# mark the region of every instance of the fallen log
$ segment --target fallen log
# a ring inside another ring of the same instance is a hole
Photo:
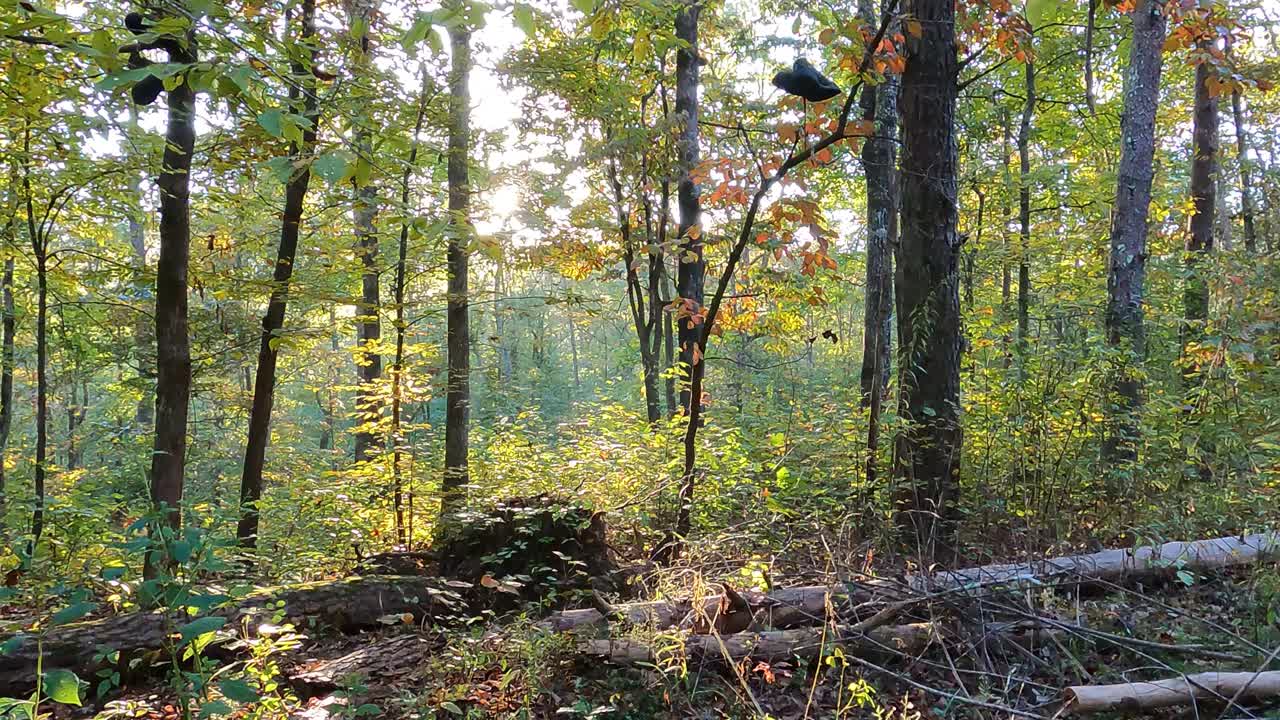
[[[820,624],[827,620],[827,608],[829,604],[838,606],[849,601],[850,596],[844,587],[806,586],[779,590],[768,594],[745,590],[740,592],[754,609],[757,625],[783,629],[798,626]],[[661,629],[676,627],[692,611],[692,601],[687,599],[672,601],[648,601],[614,605],[614,614],[631,624]],[[594,607],[556,612],[538,624],[542,629],[557,632],[565,632],[606,622],[604,613]],[[721,599],[720,593],[703,597],[704,613],[713,618]]]
[[[1147,578],[1178,568],[1201,572],[1254,563],[1280,555],[1280,533],[1267,533],[1238,537],[1227,537],[1187,542],[1175,541],[1159,545],[1053,558],[1013,564],[996,564],[957,570],[946,570],[910,577],[905,584],[874,578],[844,586],[809,586],[785,589],[766,594],[749,591],[741,592],[757,611],[757,624],[779,629],[826,621],[827,606],[841,607],[851,601],[862,602],[881,596],[895,601],[941,591],[986,591],[1020,581],[1051,582],[1057,580],[1100,581],[1115,582]],[[614,605],[615,614],[634,624],[663,629],[676,626],[691,611],[691,600],[651,601]],[[562,632],[603,623],[606,616],[594,608],[561,611],[548,616],[540,625],[547,630]],[[704,597],[704,611],[713,616],[720,594]]]
[[[379,625],[388,616],[411,615],[416,623],[461,611],[461,597],[439,578],[380,576],[261,589],[242,599],[209,614],[226,619],[225,629],[233,630],[245,621],[255,624],[272,621],[278,611],[291,620],[310,618],[344,631]],[[134,612],[51,628],[40,636],[28,635],[0,656],[0,695],[11,695],[34,687],[37,661],[42,659],[44,669],[69,669],[86,678],[103,666],[103,649],[120,651],[116,668],[125,669],[130,658],[177,643],[179,627],[195,618],[157,612]],[[2,646],[13,636],[0,638]]]
[[[913,577],[910,584],[917,593],[930,590],[963,588],[968,586],[985,587],[1031,579],[1041,582],[1058,578],[1103,581],[1115,581],[1155,575],[1177,568],[1203,572],[1259,562],[1280,555],[1280,533],[1273,532],[1238,537],[1234,536],[1186,542],[1176,541],[1154,546],[1107,550],[1090,554],[1059,557],[1014,564],[996,564],[958,570],[947,570]]]
[[[872,655],[909,654],[922,652],[936,638],[936,627],[930,622],[876,628],[867,633],[861,633],[846,625],[831,627],[808,627],[774,631],[741,633],[733,635],[689,635],[679,639],[669,648],[640,640],[624,639],[588,639],[581,642],[580,649],[584,654],[601,657],[623,664],[642,662],[660,662],[668,652],[683,652],[690,656],[710,659],[723,658],[726,653],[734,661],[747,657],[759,660],[778,660],[794,656],[813,657],[825,647],[840,647],[847,652]]]
[[[1075,686],[1064,689],[1064,707],[1069,713],[1086,714],[1110,711],[1135,712],[1207,701],[1225,705],[1232,702],[1280,697],[1280,671],[1262,672],[1207,672],[1161,680],[1104,685]]]

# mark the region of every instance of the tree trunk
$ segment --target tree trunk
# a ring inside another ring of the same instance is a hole
[[[1018,357],[1020,381],[1025,378],[1024,362],[1026,357],[1029,331],[1030,273],[1029,261],[1031,228],[1031,190],[1030,139],[1036,102],[1035,67],[1033,62],[1029,60],[1025,64],[1025,100],[1017,142],[1020,166],[1019,197],[1020,244],[1018,252],[1017,319],[1016,349]]]
[[[694,355],[701,328],[700,323],[691,314],[701,314],[703,308],[706,266],[700,223],[700,191],[692,176],[699,162],[699,105],[700,59],[698,55],[698,23],[702,4],[694,0],[681,0],[675,21],[675,35],[686,45],[677,51],[675,116],[678,129],[677,150],[678,183],[677,188],[679,257],[677,279],[677,292],[683,303],[678,322],[679,361],[685,377],[692,377],[694,365],[701,361]],[[680,401],[686,415],[690,414],[690,389],[687,383],[681,386]],[[682,487],[682,502],[686,501],[686,493]],[[687,496],[692,497],[691,484]]]
[[[1012,219],[1012,207],[1009,198],[1012,190],[1011,151],[1011,122],[1006,108],[1002,112],[1002,166],[1003,170],[1002,215],[1001,300],[1002,318],[1007,320],[1012,286],[1010,259],[1012,255],[1010,246],[1009,231]]]
[[[1121,361],[1113,371],[1106,410],[1107,418],[1102,453],[1103,465],[1123,474],[1137,460],[1138,416],[1143,394],[1139,366],[1145,355],[1143,307],[1148,216],[1154,171],[1155,125],[1166,23],[1161,4],[1155,0],[1139,0],[1133,13],[1133,34],[1125,93],[1116,197],[1112,215],[1107,305],[1105,323],[1108,344],[1128,352],[1130,360]]]
[[[954,126],[958,73],[955,45],[955,10],[953,0],[915,0],[912,15],[922,24],[922,36],[910,40],[910,52],[902,82],[900,109],[903,125],[901,211],[901,239],[898,247],[896,289],[899,300],[900,413],[907,423],[895,446],[896,473],[901,480],[898,525],[927,562],[948,557],[954,550],[954,505],[958,493],[961,446],[959,394],[961,340],[959,309],[958,264],[960,241],[957,232],[957,149]]]
[[[7,192],[7,217],[4,241],[4,268],[0,285],[3,337],[0,347],[0,533],[4,533],[6,529],[3,522],[7,509],[5,463],[13,416],[13,386],[15,359],[15,333],[16,329],[13,292],[15,263],[14,255],[17,250],[18,174],[16,165],[11,168]]]
[[[462,24],[449,27],[451,51],[448,157],[447,167],[449,223],[447,256],[448,276],[447,337],[448,363],[448,385],[446,397],[445,470],[443,485],[442,512],[449,513],[461,506],[463,487],[470,481],[468,464],[470,392],[468,265],[468,245],[473,232],[469,217],[471,186],[469,177],[470,111],[469,77],[471,66],[470,28]]]
[[[36,444],[33,477],[34,500],[31,519],[31,534],[27,547],[25,564],[32,561],[43,530],[48,436],[47,315],[48,228],[43,220],[37,223],[30,179],[31,171],[30,130],[29,126],[24,130],[23,145],[23,185],[28,233],[36,266],[37,288],[36,351],[37,358],[36,379]]]
[[[642,263],[636,253],[629,210],[626,204],[623,186],[618,174],[616,161],[611,160],[607,171],[609,181],[613,191],[615,216],[621,240],[628,306],[634,331],[638,342],[647,420],[652,427],[662,418],[659,403],[657,379],[658,368],[651,337],[659,329],[653,324],[652,289],[647,293],[640,279],[638,266]],[[652,244],[652,238],[645,238],[644,259],[651,271],[650,280],[652,285],[653,254],[646,248]],[[577,385],[577,355],[576,340],[571,324],[571,340],[574,354],[575,388]],[[647,213],[648,205],[646,201],[645,208]]]
[[[867,227],[863,350],[860,379],[862,403],[870,412],[867,440],[866,481],[873,488],[878,480],[880,416],[891,373],[893,289],[892,253],[898,239],[896,159],[898,82],[897,75],[889,75],[881,85],[864,87],[862,98],[865,119],[875,120],[875,134],[863,144],[862,157],[866,182],[866,205]],[[871,0],[860,0],[859,10],[868,26],[875,26],[878,19]],[[887,1],[882,12],[890,11]]]
[[[1251,163],[1248,156],[1248,133],[1242,96],[1239,91],[1232,91],[1231,99],[1241,186],[1241,200],[1244,238],[1246,250],[1251,254],[1257,253],[1257,233],[1255,223],[1255,211],[1251,170]]]
[[[1203,335],[1209,311],[1209,288],[1203,265],[1214,250],[1214,227],[1216,220],[1217,190],[1217,167],[1219,147],[1219,108],[1217,98],[1211,94],[1208,83],[1212,71],[1208,63],[1202,62],[1196,66],[1193,123],[1193,152],[1190,182],[1190,190],[1194,207],[1185,248],[1184,324],[1182,336],[1184,351],[1183,377],[1184,391],[1188,394],[1184,407],[1191,408],[1198,402],[1194,396],[1202,383],[1201,368],[1192,356]],[[1202,482],[1212,481],[1212,470],[1207,458],[1212,452],[1211,444],[1201,439],[1198,450],[1192,450],[1194,469]],[[1192,409],[1183,414],[1190,424],[1196,425]],[[1208,53],[1210,42],[1201,42],[1201,49]]]
[[[162,513],[165,521],[151,527],[152,536],[162,545],[180,527],[187,441],[187,425],[191,386],[191,362],[188,326],[188,271],[190,248],[190,171],[195,142],[196,94],[189,83],[184,82],[168,92],[168,123],[161,172],[157,182],[160,192],[160,219],[156,290],[156,323],[157,365],[155,435],[151,471],[151,501],[155,510]],[[186,48],[172,54],[172,62],[193,63],[198,59],[195,38],[189,33]],[[153,547],[147,554],[144,574],[149,578],[155,577],[164,558]]]
[[[414,214],[410,208],[412,175],[416,165],[419,152],[419,138],[426,111],[427,85],[425,76],[420,92],[409,156],[402,176],[401,191],[401,212],[405,220],[401,223],[394,289],[396,342],[392,376],[392,425],[390,434],[392,445],[393,501],[397,542],[400,547],[410,547],[411,539],[412,518],[407,526],[405,520],[402,454],[405,443],[402,430],[402,422],[406,323],[404,311],[410,221]]]
[[[699,161],[698,90],[700,71],[698,51],[698,23],[702,4],[696,0],[682,0],[675,19],[675,35],[685,45],[677,51],[675,115],[679,129],[677,140],[677,160],[678,168],[677,201],[679,211],[677,292],[683,305],[677,316],[680,366],[689,378],[689,384],[681,387],[680,403],[691,424],[695,423],[693,404],[701,405],[701,397],[693,397],[696,376],[704,370],[699,343],[703,328],[693,315],[702,318],[706,267],[700,223],[700,191],[692,175]],[[684,452],[685,464],[679,495],[679,506],[675,532],[678,542],[682,542],[691,529],[691,511],[695,491],[696,427],[686,433]]]
[[[378,189],[370,182],[366,181],[357,185],[355,192],[355,233],[358,254],[362,263],[361,302],[358,309],[356,359],[358,382],[356,397],[356,420],[354,458],[357,463],[371,460],[380,448],[377,426],[381,410],[377,384],[382,374],[382,355],[376,348],[381,338],[380,274],[378,266],[379,240],[375,223],[379,209]],[[375,72],[372,61],[370,26],[379,6],[377,0],[365,0],[351,4],[349,21],[353,27],[360,25],[363,29],[355,62],[357,74],[371,75]],[[373,152],[371,117],[362,114],[355,130],[356,151],[363,157],[371,157]]]
[[[258,504],[262,496],[265,453],[269,442],[279,345],[281,341],[291,279],[295,264],[304,204],[310,178],[309,156],[316,141],[316,128],[319,122],[313,76],[310,71],[315,59],[315,49],[306,50],[314,33],[315,0],[302,0],[298,52],[308,53],[308,62],[296,61],[291,66],[292,76],[304,85],[300,90],[296,84],[290,87],[291,106],[309,120],[309,127],[304,128],[301,143],[293,143],[290,152],[291,162],[297,169],[286,185],[279,246],[273,274],[272,290],[267,310],[263,320],[240,490],[240,517],[237,529],[237,541],[242,548],[256,548],[260,515]],[[300,108],[298,99],[305,94]],[[290,18],[286,12],[286,25]]]
[[[1088,0],[1088,8],[1085,32],[1084,65],[1085,98],[1087,107],[1091,116],[1096,115],[1096,98],[1094,88],[1094,49],[1098,0]]]

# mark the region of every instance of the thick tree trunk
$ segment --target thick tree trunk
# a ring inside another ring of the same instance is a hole
[[[1241,207],[1245,245],[1246,250],[1251,254],[1257,252],[1257,233],[1255,221],[1255,210],[1251,169],[1251,162],[1248,156],[1249,151],[1248,136],[1243,100],[1239,91],[1232,91],[1231,99],[1241,186]]]
[[[955,10],[953,0],[917,0],[910,4],[913,16],[922,24],[922,37],[910,39],[910,53],[903,77],[900,105],[903,128],[901,210],[901,238],[896,259],[900,361],[901,415],[908,421],[895,446],[896,472],[900,480],[898,525],[925,560],[946,559],[954,550],[954,505],[959,489],[961,434],[959,422],[960,336],[958,269],[960,242],[957,232],[957,149],[954,126],[958,72],[955,45]]]
[[[309,156],[315,143],[318,115],[314,80],[301,80],[303,87],[291,86],[290,101],[311,123],[303,132],[301,143],[293,143],[290,154],[294,166],[299,168],[286,185],[279,246],[274,269],[271,295],[263,321],[240,489],[240,517],[237,529],[237,540],[242,548],[256,548],[260,517],[258,505],[262,495],[266,447],[269,443],[279,344],[287,306],[290,284],[296,260],[304,203],[310,180]],[[298,45],[305,49],[314,33],[315,0],[302,0]],[[311,48],[309,62],[293,62],[291,69],[294,78],[313,78],[309,65],[314,63],[315,51]],[[299,108],[299,99],[304,93],[305,97]]]
[[[191,387],[191,361],[188,328],[188,269],[190,249],[190,171],[195,142],[196,93],[186,81],[168,92],[168,124],[161,172],[157,182],[160,192],[160,218],[156,289],[156,392],[155,437],[151,468],[151,500],[154,509],[164,514],[164,523],[151,528],[152,537],[161,543],[180,527],[187,442],[187,425]],[[195,36],[188,35],[186,48],[174,54],[173,62],[194,63],[197,59]],[[148,579],[155,576],[163,559],[154,548],[147,554],[145,572]]]
[[[449,223],[447,255],[448,280],[447,335],[448,365],[448,385],[446,398],[445,465],[443,485],[442,512],[449,513],[461,506],[463,488],[469,481],[468,453],[469,449],[470,373],[469,347],[468,246],[473,232],[469,215],[471,189],[469,176],[470,124],[470,104],[469,81],[471,65],[471,30],[460,23],[449,28],[451,51],[448,158],[447,168]]]
[[[1107,417],[1102,453],[1103,465],[1122,474],[1136,461],[1138,448],[1138,414],[1142,398],[1141,372],[1137,366],[1145,356],[1143,308],[1148,217],[1154,171],[1155,125],[1166,23],[1161,3],[1154,0],[1139,0],[1132,14],[1133,28],[1121,134],[1121,156],[1117,173],[1117,193],[1112,216],[1107,306],[1105,320],[1107,343],[1127,353],[1133,361],[1121,361],[1113,372],[1108,392]]]
[[[700,378],[704,370],[699,343],[704,327],[694,316],[702,319],[706,268],[700,222],[700,190],[692,175],[699,161],[699,95],[700,59],[698,55],[698,23],[702,4],[696,0],[682,0],[675,21],[675,35],[686,45],[677,51],[675,115],[679,129],[677,140],[677,164],[678,168],[677,203],[679,212],[677,236],[679,243],[677,290],[682,306],[677,318],[680,365],[689,378],[688,385],[683,386],[680,394],[681,406],[691,425],[685,437],[683,476],[679,493],[679,506],[675,530],[678,542],[682,542],[691,529],[691,513],[695,490],[696,433],[694,403],[701,405]]]

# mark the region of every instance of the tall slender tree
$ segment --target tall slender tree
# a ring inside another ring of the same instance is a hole
[[[452,23],[448,29],[452,56],[449,77],[449,127],[447,168],[449,221],[447,233],[447,259],[448,281],[447,322],[448,384],[446,396],[445,467],[443,490],[443,511],[450,512],[460,504],[462,488],[470,481],[468,466],[470,391],[468,267],[469,263],[468,249],[473,233],[469,214],[472,189],[469,176],[470,126],[470,104],[469,81],[471,65],[471,29],[466,21]],[[454,6],[456,12],[461,12],[461,6]]]
[[[291,142],[289,157],[293,174],[286,183],[279,244],[274,268],[271,294],[263,320],[240,489],[240,517],[237,529],[238,544],[245,548],[256,548],[260,517],[258,505],[262,495],[266,448],[269,443],[279,346],[287,307],[290,285],[295,264],[305,200],[310,180],[310,155],[315,144],[319,119],[313,72],[317,52],[313,42],[315,31],[315,0],[302,0],[299,19],[298,48],[293,54],[296,59],[291,65],[290,101],[293,112],[300,112],[307,122],[300,141]],[[286,25],[292,20],[286,14]]]
[[[1190,189],[1194,208],[1185,247],[1184,323],[1183,332],[1184,348],[1190,350],[1203,336],[1204,325],[1209,316],[1209,288],[1204,265],[1215,246],[1214,232],[1217,206],[1217,182],[1219,143],[1219,102],[1209,85],[1214,70],[1207,62],[1200,62],[1196,67],[1194,91],[1193,138]],[[1201,367],[1190,357],[1186,357],[1183,366],[1183,378],[1186,391],[1192,395],[1202,382]],[[1200,459],[1194,464],[1201,481],[1211,481],[1211,467],[1206,457],[1211,451],[1210,444],[1202,440],[1199,449]],[[1215,38],[1205,38],[1199,44],[1201,52],[1209,53],[1212,49]],[[1191,407],[1194,401],[1189,396],[1187,406]]]
[[[694,396],[694,377],[702,373],[701,344],[706,316],[703,308],[706,266],[700,223],[701,213],[700,189],[693,176],[699,161],[699,89],[700,65],[698,31],[702,0],[682,0],[675,18],[675,35],[683,44],[677,52],[674,115],[679,128],[676,144],[677,167],[678,247],[677,291],[682,305],[677,315],[680,364],[691,381],[681,388],[681,405],[691,424],[697,422],[693,405],[701,405],[701,396]],[[679,543],[691,530],[691,510],[695,489],[696,473],[692,463],[697,454],[695,444],[686,438],[685,455],[685,472],[680,489],[675,532]]]
[[[958,61],[956,55],[955,3],[951,0],[913,0],[907,10],[919,24],[919,33],[908,33],[908,52],[899,106],[903,127],[901,209],[901,236],[896,257],[896,291],[898,302],[900,414],[907,422],[895,446],[896,473],[901,481],[898,525],[925,560],[946,559],[954,550],[954,506],[959,490],[961,432],[959,420],[961,332],[959,310],[958,266],[961,241],[957,231],[958,214],[957,149],[955,130]]]
[[[12,162],[8,178],[6,218],[3,246],[4,259],[3,274],[0,280],[0,308],[3,337],[0,347],[0,533],[4,533],[3,520],[7,509],[5,463],[13,416],[13,389],[16,329],[13,288],[14,282],[14,256],[17,249],[17,237],[19,186],[18,164]]]
[[[381,337],[381,313],[379,253],[379,238],[376,226],[379,204],[378,189],[368,177],[356,180],[354,203],[354,227],[357,253],[362,265],[361,294],[356,321],[356,345],[357,388],[354,457],[357,462],[371,460],[380,445],[376,424],[381,411],[377,385],[382,373],[382,357],[378,347]],[[355,64],[356,79],[363,92],[371,92],[375,85],[371,31],[371,25],[378,9],[378,0],[347,0],[347,11],[350,25],[359,31],[356,39]],[[374,121],[365,104],[358,114],[354,134],[354,149],[367,163],[373,154]]]
[[[155,434],[151,470],[151,498],[154,508],[162,513],[163,521],[151,528],[153,536],[162,543],[181,526],[187,443],[187,426],[191,388],[191,361],[188,319],[188,269],[190,253],[190,175],[196,135],[196,91],[186,77],[179,74],[177,85],[167,91],[167,125],[161,172],[157,181],[160,197],[159,250],[156,274],[156,395]],[[169,54],[171,63],[190,66],[198,62],[198,47],[194,29],[190,28],[173,44]],[[157,575],[164,558],[153,548],[146,556],[144,575],[150,579]],[[190,18],[184,2],[178,1],[167,6],[178,20]]]
[[[874,487],[878,474],[877,460],[879,445],[880,415],[891,371],[893,290],[893,249],[898,241],[896,143],[897,138],[899,78],[891,74],[883,84],[863,88],[862,105],[865,119],[875,121],[874,135],[866,140],[862,149],[862,159],[866,181],[866,211],[867,223],[863,353],[860,378],[863,405],[869,409],[866,481]],[[860,13],[869,27],[877,24],[877,13],[871,0],[859,0]],[[887,1],[882,12],[889,12]]]
[[[1104,465],[1122,473],[1130,471],[1138,454],[1138,417],[1143,389],[1139,364],[1145,354],[1144,299],[1146,248],[1155,145],[1155,122],[1162,65],[1162,48],[1167,30],[1160,0],[1139,0],[1131,13],[1133,28],[1123,105],[1121,136],[1121,155],[1117,172],[1117,189],[1110,234],[1110,257],[1105,325],[1107,342],[1138,362],[1120,361],[1113,372],[1108,390],[1107,417],[1102,453]]]

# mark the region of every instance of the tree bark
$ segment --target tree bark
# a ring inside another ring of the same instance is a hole
[[[701,398],[693,396],[702,384],[694,379],[704,371],[699,344],[704,327],[692,315],[702,318],[706,269],[700,223],[700,190],[692,175],[699,161],[699,95],[700,59],[698,55],[698,23],[702,4],[697,0],[682,0],[675,19],[675,35],[686,45],[677,51],[675,115],[678,123],[677,150],[678,183],[677,188],[679,255],[678,259],[677,292],[683,305],[677,316],[680,366],[689,378],[689,383],[681,388],[680,403],[691,425],[697,422],[694,404],[701,405]],[[686,433],[684,452],[685,464],[680,490],[675,534],[678,544],[690,533],[693,497],[695,493],[696,426]]]
[[[167,92],[168,108],[166,139],[161,172],[157,182],[160,192],[160,218],[156,289],[156,324],[157,364],[155,435],[151,471],[151,498],[153,509],[163,514],[164,521],[150,528],[151,535],[162,545],[180,528],[187,442],[187,425],[191,387],[191,362],[188,326],[188,269],[190,249],[190,171],[195,142],[196,93],[185,79],[181,84]],[[197,44],[193,33],[188,33],[185,46],[171,54],[171,61],[188,64],[197,62]],[[164,558],[153,548],[147,553],[144,574],[149,578],[155,577]]]
[[[48,417],[48,379],[47,375],[48,357],[47,327],[48,309],[48,229],[44,222],[37,224],[30,180],[30,132],[28,127],[24,135],[23,159],[24,165],[23,181],[27,214],[28,231],[36,267],[37,285],[36,354],[36,443],[33,476],[34,501],[31,519],[31,536],[27,546],[27,563],[32,561],[43,530],[46,480],[47,473]]]
[[[1025,64],[1025,100],[1017,142],[1020,168],[1019,193],[1020,246],[1018,252],[1017,319],[1016,347],[1018,356],[1020,380],[1025,378],[1024,363],[1028,347],[1030,289],[1029,264],[1031,225],[1031,187],[1030,142],[1034,112],[1037,100],[1035,83],[1036,73],[1034,62],[1028,60]]]
[[[3,338],[0,347],[0,533],[6,532],[3,522],[7,508],[5,463],[13,416],[13,386],[15,359],[15,334],[16,326],[13,290],[14,282],[14,255],[17,250],[18,173],[16,163],[11,169],[7,191],[7,216],[4,241],[4,262],[3,275],[0,281],[0,309],[2,315]]]
[[[958,268],[960,241],[957,232],[957,149],[954,126],[958,71],[955,44],[955,10],[953,0],[916,0],[911,4],[913,17],[922,24],[921,37],[909,39],[910,51],[902,82],[900,109],[903,126],[901,210],[901,238],[896,256],[900,369],[900,413],[907,423],[895,447],[896,474],[900,479],[898,525],[926,562],[948,558],[954,550],[953,504],[959,491],[961,432],[959,423],[960,335]]]
[[[866,468],[866,481],[871,488],[877,484],[880,426],[880,417],[891,370],[893,307],[893,249],[898,241],[896,154],[899,82],[896,75],[889,75],[882,84],[863,88],[862,101],[864,119],[875,121],[874,137],[867,138],[862,149],[862,160],[865,174],[867,227],[863,350],[860,377],[862,405],[869,410]],[[860,0],[859,10],[868,26],[875,26],[878,19],[872,0]]]
[[[1138,366],[1146,355],[1143,310],[1147,232],[1155,145],[1155,125],[1166,23],[1161,3],[1154,0],[1139,0],[1133,14],[1133,34],[1124,102],[1116,198],[1112,215],[1107,305],[1105,319],[1107,343],[1126,352],[1131,360],[1122,360],[1112,372],[1106,408],[1107,420],[1102,451],[1103,465],[1122,474],[1138,460],[1138,414],[1142,400],[1142,382]]]
[[[358,385],[356,396],[356,420],[354,458],[357,463],[371,461],[380,448],[377,426],[381,411],[381,403],[376,386],[382,375],[382,356],[377,346],[381,338],[380,272],[378,267],[379,245],[376,223],[379,206],[378,189],[368,180],[357,184],[355,189],[354,232],[362,265],[361,299],[357,315],[356,361]],[[378,10],[378,0],[362,0],[350,4],[350,23],[354,26],[361,24],[364,30],[358,40],[359,46],[355,62],[357,74],[373,76],[374,70],[369,26]],[[357,124],[354,143],[358,154],[364,158],[371,158],[373,151],[373,119],[364,114]]]
[[[310,42],[314,34],[315,0],[302,0],[298,51],[309,60],[292,62],[291,72],[296,81],[303,84],[301,91],[296,84],[290,87],[290,102],[310,123],[303,131],[301,143],[292,143],[290,150],[291,165],[298,168],[286,185],[279,244],[268,307],[263,320],[240,490],[240,516],[237,529],[237,541],[242,548],[256,548],[260,516],[258,504],[262,495],[266,447],[269,443],[278,356],[292,275],[296,261],[303,210],[310,179],[309,155],[316,142],[316,130],[319,121],[314,81],[310,66],[315,62],[315,49]]]
[[[1193,121],[1193,153],[1191,169],[1190,190],[1194,207],[1185,248],[1184,322],[1182,336],[1184,352],[1182,375],[1187,408],[1193,407],[1197,401],[1194,396],[1203,381],[1199,364],[1193,359],[1191,346],[1197,345],[1203,336],[1209,310],[1209,287],[1203,266],[1215,248],[1214,228],[1217,217],[1217,172],[1219,145],[1219,106],[1217,98],[1211,94],[1208,83],[1212,70],[1206,62],[1196,66]],[[1193,451],[1192,466],[1202,482],[1212,481],[1212,470],[1207,458],[1212,452],[1211,443],[1201,439],[1198,443],[1198,450]],[[1191,410],[1183,414],[1192,425],[1197,424]],[[1207,52],[1211,41],[1203,41],[1200,48]]]
[[[698,25],[702,4],[696,0],[681,0],[675,21],[675,35],[685,46],[677,50],[675,104],[674,112],[679,130],[677,138],[677,189],[679,253],[677,279],[677,292],[683,303],[682,316],[677,318],[678,328],[679,361],[686,376],[691,378],[694,365],[701,361],[695,357],[695,350],[701,331],[700,323],[688,315],[702,312],[704,299],[706,266],[700,223],[700,190],[692,175],[700,160],[699,105],[700,59],[698,53]],[[686,415],[690,414],[690,388],[687,382],[681,386],[680,401]],[[682,502],[686,501],[686,494],[682,488]],[[692,497],[691,485],[687,497]]]
[[[468,248],[473,232],[469,215],[471,189],[469,176],[470,124],[469,78],[471,67],[471,30],[464,23],[449,27],[451,51],[448,157],[447,169],[449,222],[447,256],[448,278],[447,335],[448,365],[448,385],[446,399],[445,466],[443,485],[442,512],[449,513],[461,506],[463,487],[469,483],[468,453],[469,447],[470,375],[469,345]]]

